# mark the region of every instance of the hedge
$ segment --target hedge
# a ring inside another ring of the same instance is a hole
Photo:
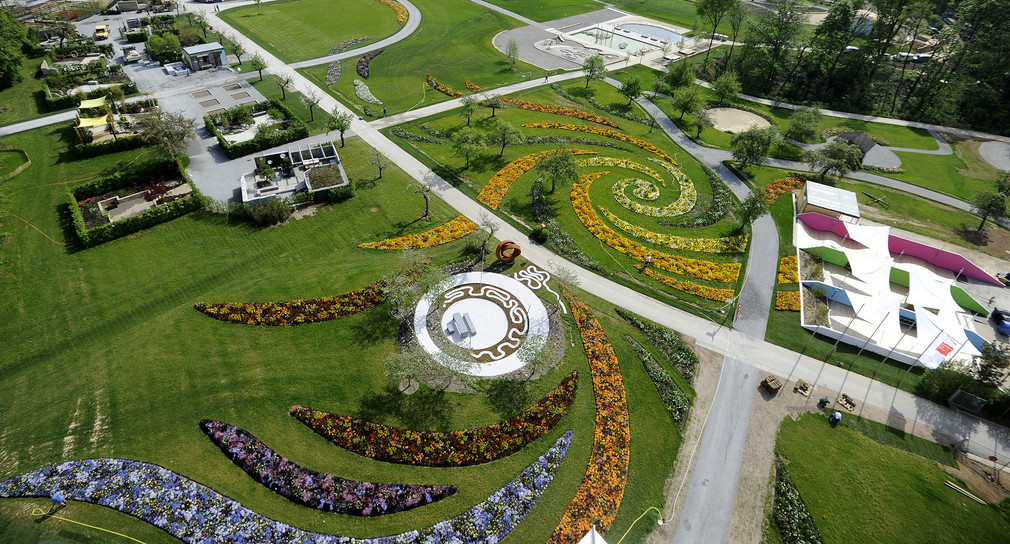
[[[88,248],[113,240],[176,218],[200,208],[204,198],[180,164],[179,160],[157,162],[143,167],[121,172],[73,187],[67,190],[68,204],[76,233],[83,247]],[[145,211],[141,214],[119,220],[88,230],[78,203],[87,198],[126,187],[135,182],[145,181],[153,175],[167,172],[177,174],[193,188],[193,195]]]
[[[44,84],[45,90],[45,97],[47,108],[51,111],[61,110],[78,107],[82,100],[96,98],[107,95],[109,89],[105,88],[95,89],[85,93],[78,92],[70,95],[58,96],[51,96],[48,86]],[[136,94],[138,90],[136,83],[130,81],[119,84],[125,96]]]
[[[212,116],[204,116],[205,128],[217,138],[218,142],[228,157],[233,159],[308,137],[309,131],[305,123],[300,119],[284,104],[275,100],[264,101],[251,106],[253,112],[265,111],[272,107],[281,111],[288,120],[289,128],[266,137],[258,135],[251,140],[234,144],[228,142],[218,128]]]
[[[822,540],[813,517],[807,508],[794,485],[782,460],[778,459],[776,463],[776,477],[774,503],[772,517],[779,531],[781,539],[784,544],[821,544]]]
[[[148,34],[143,31],[138,31],[136,32],[132,32],[126,33],[126,39],[128,43],[140,43],[148,41]]]
[[[75,151],[80,158],[91,158],[117,152],[135,149],[149,145],[140,135],[131,135],[129,136],[121,136],[116,140],[111,140],[99,143],[91,143],[87,144],[81,143],[75,145]]]

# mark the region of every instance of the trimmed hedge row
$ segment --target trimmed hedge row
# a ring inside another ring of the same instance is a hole
[[[675,424],[682,428],[687,418],[687,414],[690,408],[690,402],[671,377],[656,359],[639,343],[629,335],[626,335],[626,339],[636,353],[661,397]]]
[[[179,162],[179,160],[158,162],[139,168],[117,173],[72,187],[67,192],[69,211],[73,219],[75,231],[83,247],[88,248],[113,240],[176,218],[200,208],[203,203],[203,197]],[[121,219],[111,223],[90,229],[86,225],[78,203],[93,196],[124,188],[136,182],[145,182],[153,175],[166,173],[176,174],[193,188],[193,195],[145,211],[138,215]]]
[[[309,131],[305,123],[300,119],[284,104],[275,100],[264,101],[251,106],[253,112],[265,111],[272,107],[281,111],[287,118],[289,125],[289,129],[264,137],[258,135],[251,140],[234,144],[228,143],[210,115],[204,117],[206,129],[217,138],[218,142],[228,157],[232,159],[308,137]]]
[[[616,313],[638,330],[666,357],[676,370],[680,372],[689,382],[693,380],[695,370],[699,363],[698,356],[680,337],[677,333],[667,328],[642,320],[637,316],[620,308],[615,308]]]
[[[80,143],[75,145],[75,152],[82,158],[90,158],[112,153],[140,148],[148,144],[141,136],[137,135],[119,137],[118,140],[112,140],[99,143],[84,144]]]

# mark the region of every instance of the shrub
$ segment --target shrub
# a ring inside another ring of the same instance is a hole
[[[261,204],[252,207],[251,216],[254,222],[260,226],[265,227],[274,225],[285,221],[291,216],[292,212],[291,204],[287,199],[279,198],[272,198]]]
[[[352,183],[341,187],[336,187],[329,190],[328,195],[329,201],[336,203],[345,201],[355,196],[355,192]]]
[[[274,100],[262,102],[249,107],[251,112],[266,111],[270,109],[275,109],[281,112],[287,120],[287,129],[275,131],[269,134],[259,133],[254,139],[234,144],[229,143],[217,125],[217,116],[204,116],[206,130],[217,137],[218,142],[228,157],[232,159],[288,143],[297,140],[308,137],[309,133],[308,129],[304,122],[297,118],[287,106]]]

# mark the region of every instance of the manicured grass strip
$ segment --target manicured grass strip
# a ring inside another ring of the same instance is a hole
[[[548,432],[565,416],[575,399],[578,377],[577,372],[573,372],[536,403],[519,414],[503,422],[474,429],[455,431],[419,431],[389,426],[351,417],[295,406],[289,411],[291,415],[338,446],[365,457],[391,463],[435,467],[455,467],[482,464],[511,455]]]
[[[313,508],[356,516],[379,516],[408,510],[429,504],[455,494],[458,489],[454,486],[397,484],[388,484],[349,480],[304,468],[273,451],[250,433],[240,428],[222,422],[206,419],[200,422],[200,427],[221,451],[255,480],[277,493],[294,502]]]
[[[685,394],[680,389],[670,375],[642,345],[629,335],[626,335],[626,339],[640,359],[675,424],[682,426],[686,419],[687,414],[690,408],[690,404]]]
[[[921,438],[878,422],[860,417],[844,417],[841,424],[857,431],[878,443],[900,449],[926,458],[941,464],[957,468],[957,461],[951,449],[942,445]]]

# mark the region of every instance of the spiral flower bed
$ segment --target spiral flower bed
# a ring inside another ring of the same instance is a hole
[[[799,311],[803,308],[801,306],[800,293],[797,291],[777,291],[775,301],[775,310],[792,311]]]
[[[375,0],[380,3],[390,7],[393,9],[396,15],[396,20],[397,24],[402,25],[407,21],[409,16],[408,12],[404,6],[394,0]]]
[[[511,455],[548,432],[564,417],[575,398],[578,376],[573,372],[535,404],[513,417],[500,423],[474,429],[455,431],[419,431],[389,426],[341,415],[327,413],[298,406],[292,407],[290,414],[336,445],[362,456],[380,461],[417,466],[452,467],[478,465]]]
[[[368,103],[379,105],[383,103],[373,95],[367,85],[362,80],[355,79],[353,83],[355,88],[355,93],[358,98]]]
[[[607,129],[584,125],[578,125],[567,123],[528,123],[521,126],[525,128],[534,128],[557,129],[582,132],[617,139],[629,143],[649,152],[653,153],[672,164],[677,165],[676,161],[664,151],[649,143],[639,138]]]
[[[418,249],[437,246],[454,241],[472,233],[477,230],[477,225],[464,216],[461,215],[444,224],[420,233],[372,242],[357,244],[359,248],[390,250]]]
[[[340,61],[336,60],[328,64],[325,82],[326,87],[329,88],[338,82],[341,76],[342,66]]]
[[[222,422],[206,419],[200,422],[201,428],[222,451],[229,458],[256,481],[294,502],[313,508],[357,516],[377,516],[414,509],[456,494],[456,486],[430,485],[388,484],[348,480],[336,476],[307,469],[279,455],[245,430]]]
[[[531,111],[560,115],[569,116],[619,129],[622,129],[619,125],[599,115],[586,111],[549,104],[539,104],[512,98],[505,96],[501,96],[502,100],[514,107]]]
[[[439,82],[439,81],[429,74],[428,74],[426,78],[427,83],[434,89],[453,98],[457,98],[462,96],[461,93]]]
[[[592,373],[592,382],[596,406],[595,432],[591,453],[586,472],[574,497],[548,542],[552,544],[574,544],[595,525],[602,535],[606,535],[619,509],[627,482],[630,453],[630,434],[628,406],[619,364],[606,334],[588,306],[562,285],[563,293],[575,318]]]
[[[550,157],[555,151],[549,150],[530,154],[511,162],[496,173],[484,186],[476,198],[493,210],[497,210],[503,198],[514,182],[524,174],[533,168],[540,162]],[[594,155],[598,152],[575,149],[571,149],[572,155]]]
[[[372,60],[384,51],[384,47],[367,53],[360,58],[357,63],[356,68],[357,73],[363,78],[367,80],[370,74],[369,65]]]
[[[806,181],[805,179],[797,177],[789,177],[774,181],[765,187],[765,192],[767,199],[769,205],[775,202],[779,197],[787,192],[797,188],[803,187]]]
[[[630,223],[613,214],[601,206],[600,210],[604,217],[621,230],[643,240],[673,249],[712,253],[742,253],[746,248],[748,239],[747,235],[717,238],[689,238],[668,234],[658,233]]]
[[[685,214],[693,209],[697,203],[697,192],[693,183],[680,170],[669,164],[662,161],[649,158],[654,162],[665,168],[679,185],[680,195],[677,200],[665,207],[642,205],[630,199],[625,192],[628,185],[635,184],[634,195],[644,200],[655,200],[659,195],[659,189],[647,181],[629,178],[619,181],[614,185],[612,190],[615,200],[624,207],[639,214],[655,217],[671,217]],[[596,167],[601,166],[625,168],[645,174],[665,187],[665,182],[659,174],[650,168],[634,161],[610,157],[590,157],[580,161],[580,166]]]
[[[781,259],[779,264],[777,280],[777,284],[786,284],[797,283],[799,274],[797,256],[788,256]]]
[[[721,302],[734,298],[735,292],[731,289],[716,288],[700,285],[689,281],[681,280],[657,273],[650,269],[646,268],[643,271],[646,275],[676,290],[711,300]]]
[[[582,222],[593,235],[614,249],[637,260],[644,262],[651,256],[652,266],[671,272],[695,278],[726,283],[731,283],[737,280],[741,267],[740,263],[716,263],[677,256],[650,249],[617,233],[602,221],[593,208],[589,196],[589,188],[595,180],[610,173],[605,171],[582,175],[573,186],[571,192],[571,200],[576,213]]]
[[[474,93],[480,92],[484,92],[484,88],[468,80],[465,80],[465,85],[467,89]]]
[[[47,497],[57,488],[66,499],[97,504],[117,510],[149,523],[186,543],[227,543],[268,542],[276,544],[400,544],[409,542],[474,544],[500,541],[508,536],[532,509],[553,480],[570,444],[572,431],[568,431],[546,452],[506,485],[466,512],[423,529],[385,537],[362,539],[308,532],[273,520],[255,512],[203,485],[156,465],[124,459],[96,459],[69,462],[43,468],[0,483],[0,497]]]

